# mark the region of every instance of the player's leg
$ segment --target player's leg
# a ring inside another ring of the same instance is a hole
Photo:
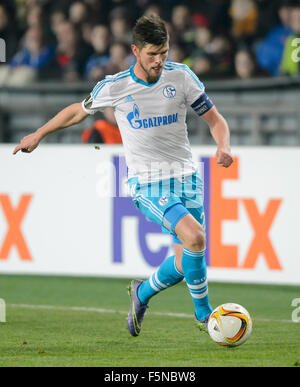
[[[182,273],[178,268],[176,264],[176,251],[175,254],[165,259],[155,273],[150,278],[145,281],[136,280],[132,280],[129,286],[129,293],[131,301],[131,305],[128,320],[128,327],[131,335],[136,336],[140,333],[142,321],[147,308],[147,304],[152,297],[162,291],[182,281],[184,277]],[[178,198],[169,198],[163,201],[163,205],[159,203],[159,196],[149,197],[144,186],[144,189],[138,188],[134,196],[134,200],[135,204],[139,209],[148,219],[153,221],[161,226],[168,224],[170,227],[170,231],[174,231],[175,225],[179,219],[188,213]],[[171,212],[172,217],[166,216],[168,209],[175,207],[178,209]],[[180,206],[176,205],[180,202]]]
[[[131,335],[138,336],[140,332],[143,319],[148,304],[151,298],[160,292],[182,281],[184,277],[177,267],[176,262],[176,256],[172,255],[164,260],[156,272],[150,276],[150,278],[144,281],[136,280],[132,280],[129,287],[129,293],[131,301],[131,306],[128,318],[128,327]]]
[[[204,227],[195,218],[203,219],[204,224],[204,217],[199,213],[202,213],[202,206],[197,210],[198,216],[194,213],[195,217],[188,212],[181,202],[169,208],[164,217],[166,221],[164,224],[168,223],[170,227],[170,231],[175,232],[174,241],[175,255],[168,258],[162,263],[157,272],[152,275],[149,279],[139,284],[137,291],[137,297],[143,304],[147,304],[152,297],[162,291],[176,284],[182,280],[184,275],[195,306],[195,315],[196,319],[200,324],[200,328],[202,327],[201,323],[205,324],[212,310],[209,303],[208,295],[207,272],[205,260],[205,244],[206,244]]]
[[[188,214],[177,223],[175,230],[177,237],[182,241],[183,247],[181,262],[181,268],[194,303],[196,320],[205,324],[212,311],[212,309],[209,303],[208,293],[207,272],[205,257],[206,240],[204,227],[190,214]],[[177,266],[180,266],[180,262],[178,262]]]
[[[148,280],[142,282],[137,291],[138,297],[143,304],[148,304],[151,298],[160,292],[182,281],[184,277],[182,273],[181,268],[177,266],[176,257],[176,253],[179,249],[182,250],[182,245],[174,244],[175,248],[174,255],[169,257],[164,260],[156,272],[152,274]]]
[[[183,246],[181,242],[178,240],[179,241],[174,241],[174,251],[176,263],[176,266],[181,273],[183,273],[182,266],[181,266],[183,250]]]

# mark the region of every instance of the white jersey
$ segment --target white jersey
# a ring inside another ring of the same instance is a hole
[[[83,108],[88,114],[92,114],[107,107],[113,107],[115,116],[121,134],[124,147],[126,161],[128,168],[128,178],[138,177],[140,183],[153,182],[174,177],[177,178],[195,173],[196,167],[192,158],[191,146],[189,142],[186,121],[187,107],[195,103],[204,92],[204,86],[193,72],[185,65],[167,62],[157,82],[150,84],[138,79],[135,75],[132,67],[126,71],[107,77],[96,85],[91,94],[82,103]]]

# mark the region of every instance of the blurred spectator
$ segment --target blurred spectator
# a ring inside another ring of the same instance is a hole
[[[125,8],[119,7],[113,10],[110,14],[110,29],[112,36],[112,41],[114,41],[123,42],[127,44],[131,44],[132,38],[131,23],[130,25],[129,14],[128,12]]]
[[[253,0],[231,0],[231,6],[229,11],[232,21],[232,35],[239,41],[247,41],[255,35],[257,26],[258,18],[258,10],[256,4]]]
[[[71,5],[69,11],[69,21],[75,25],[75,26],[79,26],[84,23],[88,21],[89,15],[89,9],[86,3],[84,3],[80,1],[77,1],[72,4]]]
[[[194,32],[194,41],[193,48],[190,53],[191,55],[186,58],[185,62],[189,67],[193,67],[193,61],[197,58],[202,58],[206,57],[206,61],[208,58],[208,47],[212,40],[212,32],[206,27],[197,27]]]
[[[195,29],[194,44],[195,46],[193,51],[206,52],[208,51],[209,46],[211,43],[213,39],[213,35],[211,30],[207,27],[198,27]]]
[[[73,24],[80,34],[82,39],[82,43],[86,42],[88,45],[92,45],[91,38],[93,26],[91,20],[91,12],[90,8],[87,3],[86,3],[80,1],[76,1],[71,4],[69,11],[69,21]]]
[[[82,37],[82,41],[86,43],[91,46],[92,46],[92,35],[93,29],[95,25],[88,21],[81,24],[80,32]]]
[[[52,69],[52,77],[57,77],[70,82],[82,79],[84,72],[86,62],[92,53],[92,49],[90,46],[83,42],[79,32],[71,22],[66,21],[59,24],[56,29],[57,48],[55,58]],[[49,69],[50,73],[51,69]]]
[[[153,4],[149,4],[149,6],[145,9],[144,16],[150,16],[154,14],[155,15],[157,15],[164,19],[163,11],[161,6],[159,4],[151,3]]]
[[[213,63],[211,58],[208,54],[204,53],[192,58],[192,65],[191,67],[195,74],[201,79],[205,79],[212,78],[213,76]]]
[[[13,11],[3,4],[0,4],[0,38],[4,39],[6,43],[6,61],[10,61],[14,54],[15,54],[18,47],[19,37],[18,29],[14,22]]]
[[[169,42],[170,46],[173,44],[177,44],[176,39],[176,35],[174,27],[172,23],[166,21],[165,24],[166,22],[166,26],[169,36]]]
[[[207,17],[203,14],[197,12],[192,15],[192,22],[195,27],[208,27],[209,23],[209,21]]]
[[[128,47],[131,43],[132,35],[132,27],[137,17],[147,14],[158,14],[167,20],[167,26],[170,36],[170,45],[169,60],[187,64],[202,77],[225,77],[236,72],[234,62],[236,47],[245,47],[252,52],[256,48],[257,60],[260,66],[274,76],[280,74],[279,65],[283,56],[281,68],[284,74],[298,74],[298,62],[291,60],[296,47],[292,46],[293,38],[298,37],[299,31],[297,25],[297,10],[293,11],[293,30],[289,29],[290,2],[295,4],[296,0],[210,0],[87,0],[20,0],[13,2],[9,0],[0,0],[0,38],[6,39],[7,59],[11,60],[17,51],[22,52],[27,31],[33,27],[41,28],[55,48],[55,55],[52,61],[39,71],[39,78],[72,81],[85,79],[100,80],[105,74],[119,71],[132,63],[132,57],[128,56]],[[283,43],[287,37],[285,49],[283,55]],[[253,74],[261,74],[255,70]]]
[[[191,53],[193,47],[194,41],[194,29],[192,23],[192,19],[190,10],[187,5],[182,4],[174,7],[172,13],[171,17],[171,21],[173,26],[173,35],[174,43],[180,44],[185,48],[186,52]]]
[[[33,4],[32,6],[28,7],[27,11],[26,20],[27,28],[36,27],[44,28],[43,27],[45,23],[43,9],[41,5],[37,4]]]
[[[173,8],[172,15],[172,22],[175,28],[181,33],[189,32],[191,27],[191,13],[189,7],[183,4],[176,6]]]
[[[102,78],[106,75],[111,75],[125,70],[134,63],[134,58],[130,51],[130,47],[122,42],[114,42],[109,49],[109,56],[101,58],[102,57],[92,57],[88,63],[89,71],[87,71],[87,79],[96,81]]]
[[[300,44],[300,2],[298,2],[292,6],[290,16],[290,25],[293,33],[289,36],[285,42],[284,49],[281,66],[281,73],[283,74],[292,76],[300,74],[300,48],[299,50]]]
[[[255,55],[249,50],[245,48],[241,48],[236,52],[235,57],[234,63],[235,69],[235,73],[238,78],[244,80],[248,80],[255,77],[264,75],[260,70],[257,65],[255,58]]]
[[[137,0],[109,0],[108,2],[110,5],[110,10],[120,9],[121,8],[127,12],[128,18],[132,19],[134,20],[138,18],[140,14],[137,2]],[[147,0],[144,4],[143,9],[145,9],[148,4],[152,2]]]
[[[44,35],[42,30],[39,26],[35,26],[28,29],[25,36],[25,41],[24,48],[16,54],[6,67],[1,67],[0,84],[7,84],[17,86],[24,85],[38,79],[43,68],[50,62],[54,55],[54,48],[46,44]]]
[[[89,18],[88,22],[94,24],[94,25],[99,24],[103,24],[107,23],[108,15],[111,8],[111,3],[110,1],[98,0],[83,0],[84,3],[88,6],[89,12]]]
[[[286,40],[288,36],[292,35],[292,29],[290,28],[291,6],[291,1],[284,1],[279,7],[278,13],[280,21],[280,24],[273,29],[272,29],[263,42],[262,42],[257,46],[256,55],[257,62],[261,68],[265,69],[273,76],[279,75],[280,66],[282,58],[284,46]]]
[[[222,77],[227,77],[233,74],[233,55],[231,41],[225,36],[219,36],[214,37],[211,42],[206,49],[207,53],[211,56],[214,64],[214,68],[213,71],[215,76],[219,78]]]
[[[206,19],[207,24],[206,25],[213,33],[218,35],[223,34],[227,34],[230,30],[232,25],[232,21],[229,13],[229,9],[231,5],[231,1],[227,0],[208,0],[199,2],[202,6],[202,14]]]
[[[39,26],[35,26],[28,29],[25,36],[25,43],[24,48],[20,52],[16,54],[10,63],[10,66],[14,67],[23,66],[28,66],[33,68],[38,69],[42,67],[47,64],[54,54],[54,48],[48,45],[47,45],[43,31]]]
[[[62,23],[66,21],[66,15],[62,9],[56,9],[51,13],[50,20],[50,27],[53,34],[56,35],[57,33],[58,26]]]
[[[184,49],[180,45],[174,44],[170,46],[168,61],[179,63],[183,63],[185,61],[186,57],[186,55]]]
[[[94,54],[88,59],[85,70],[85,78],[92,80],[98,80],[104,76],[104,72],[103,67],[109,63],[109,56],[110,34],[109,29],[104,25],[95,25],[92,31],[91,38],[91,43],[94,50]]]
[[[195,45],[190,57],[185,60],[185,64],[189,65],[198,75],[202,75],[208,78],[219,77],[226,77],[233,74],[233,55],[231,41],[224,35],[213,36],[212,31],[207,27],[197,27],[195,31]]]
[[[106,108],[103,112],[105,119],[95,121],[95,122],[92,128],[89,128],[83,131],[82,136],[82,143],[90,143],[97,144],[101,143],[110,144],[122,144],[122,139],[119,130],[114,114],[113,108]]]
[[[109,61],[107,64],[103,66],[103,70],[105,75],[110,75],[126,70],[132,63],[133,59],[133,55],[130,55],[130,50],[129,46],[122,42],[115,42],[110,46],[109,55]]]
[[[191,55],[185,59],[185,63],[200,77],[208,77],[208,75],[212,73],[213,64],[210,56],[208,53],[208,48],[212,40],[212,34],[210,30],[206,27],[197,27],[194,32],[194,43],[193,48],[191,51]]]

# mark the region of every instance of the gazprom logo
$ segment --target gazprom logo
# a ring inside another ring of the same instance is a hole
[[[0,38],[0,62],[6,62],[6,43],[4,39]]]
[[[152,118],[141,118],[140,116],[140,112],[138,106],[134,103],[133,110],[133,111],[128,114],[127,117],[129,123],[132,128],[135,129],[158,127],[172,124],[178,122],[178,113],[167,115],[151,117]]]
[[[139,109],[137,105],[135,104],[134,103],[133,110],[133,111],[128,114],[127,117],[128,120],[130,124],[133,129],[140,129],[142,126],[142,121],[139,119],[140,115]]]

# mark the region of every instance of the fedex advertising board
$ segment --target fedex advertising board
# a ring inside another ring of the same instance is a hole
[[[14,146],[0,145],[0,273],[18,273],[96,276],[148,277],[165,258],[173,253],[172,238],[162,233],[160,227],[146,219],[134,205],[125,184],[127,171],[122,148],[117,146],[102,146],[99,152],[91,146],[65,146],[43,145],[30,155],[26,154],[10,155]],[[298,148],[233,148],[235,162],[228,170],[217,165],[214,158],[215,147],[194,147],[193,155],[204,180],[204,199],[206,222],[207,244],[206,258],[209,280],[264,283],[300,284],[300,264],[296,235],[298,214],[300,209],[299,198],[300,188],[294,169],[300,161],[300,154]]]

